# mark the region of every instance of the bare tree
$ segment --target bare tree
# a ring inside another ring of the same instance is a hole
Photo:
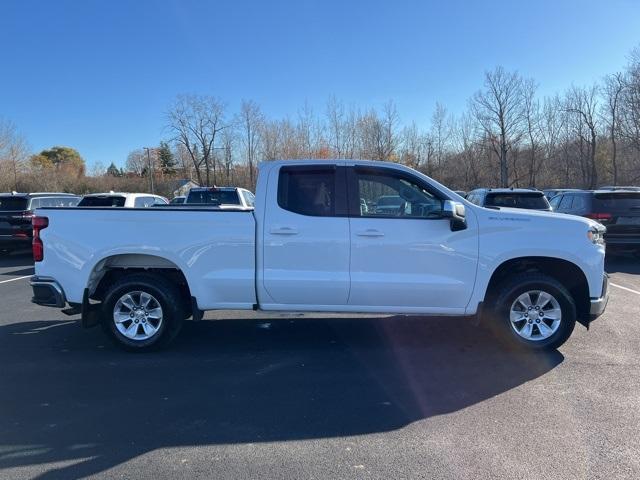
[[[597,137],[598,133],[597,128],[598,89],[595,85],[587,88],[572,87],[567,94],[567,111],[574,115],[575,132],[578,136],[579,148],[581,153],[580,157],[588,159],[586,163],[587,168],[585,172],[588,188],[592,189],[596,187],[598,182],[598,175],[596,161]],[[587,153],[584,152],[584,144],[588,148]]]
[[[193,163],[199,183],[203,183],[201,168],[204,164],[206,185],[211,185],[211,172],[212,172],[214,185],[216,180],[216,162],[213,154],[216,137],[226,126],[224,122],[225,107],[224,103],[212,96],[192,95],[179,95],[167,115],[168,127],[174,134],[173,140],[185,147]]]
[[[430,135],[433,140],[434,153],[435,157],[435,162],[439,170],[442,167],[443,159],[446,148],[446,145],[451,135],[451,125],[448,120],[448,116],[446,108],[441,103],[437,102],[431,120],[431,133]]]
[[[607,76],[604,81],[603,91],[604,99],[603,118],[605,122],[611,147],[611,163],[613,182],[614,186],[618,184],[618,138],[620,131],[620,119],[621,101],[625,90],[626,82],[624,75],[620,72]]]
[[[543,152],[538,168],[544,165],[557,167],[564,167],[565,177],[565,185],[568,185],[567,181],[569,162],[561,163],[558,153],[559,147],[566,124],[566,114],[563,109],[561,100],[557,95],[551,98],[545,98],[543,103],[540,124],[540,141]],[[554,182],[554,186],[561,186]]]
[[[336,100],[336,98],[332,96],[327,103],[326,111],[326,115],[328,123],[329,140],[332,151],[336,158],[344,158],[346,151],[346,147],[347,137],[345,129],[345,118],[344,105]]]
[[[432,144],[426,136],[419,129],[414,121],[410,126],[405,127],[402,132],[400,160],[403,164],[407,165],[415,169],[421,169],[430,151]]]
[[[257,157],[260,146],[260,139],[261,125],[263,121],[263,116],[258,105],[254,102],[250,100],[242,102],[240,111],[238,124],[242,132],[241,137],[245,152],[245,158],[248,165],[250,183],[254,185],[254,172],[257,161]]]
[[[636,156],[640,156],[640,46],[632,52],[625,80],[625,89],[622,97],[621,122],[620,121],[621,132],[625,139],[636,152]]]
[[[126,171],[134,174],[138,176],[143,176],[147,169],[148,165],[147,154],[145,150],[141,149],[137,149],[132,151],[128,154],[125,166]]]
[[[19,177],[24,171],[29,153],[29,148],[25,139],[17,130],[13,123],[0,119],[0,174],[5,178],[11,178],[11,189],[15,190],[19,190]]]
[[[500,180],[501,186],[505,187],[509,186],[508,153],[519,140],[522,134],[523,118],[523,100],[522,89],[523,81],[517,72],[507,73],[502,67],[498,67],[494,70],[485,74],[485,88],[474,95],[471,103],[471,107],[474,115],[483,128],[492,147],[498,156],[500,165]]]
[[[540,105],[535,96],[537,88],[536,84],[532,79],[524,80],[522,86],[524,123],[529,146],[528,179],[528,185],[532,187],[536,187],[536,178],[539,167],[538,167],[540,127],[541,118],[540,117]]]
[[[224,168],[226,184],[233,184],[232,173],[232,168],[234,160],[233,152],[237,141],[237,136],[234,130],[229,128],[222,131],[221,136],[221,140],[222,146],[221,150],[222,164]],[[252,172],[250,174],[250,184],[253,189],[254,184]]]

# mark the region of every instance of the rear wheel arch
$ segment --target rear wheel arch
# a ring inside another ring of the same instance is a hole
[[[166,279],[175,285],[179,291],[186,317],[191,314],[191,291],[186,277],[180,267],[170,260],[160,256],[145,254],[118,254],[106,257],[95,264],[89,276],[88,285],[89,297],[94,300],[103,301],[106,293],[112,285],[124,277],[139,273],[149,273]]]

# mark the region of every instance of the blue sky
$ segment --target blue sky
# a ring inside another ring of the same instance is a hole
[[[145,1],[93,0],[61,1],[5,0],[0,7],[0,116],[15,123],[35,151],[55,145],[75,146],[88,162],[123,164],[129,151],[146,145],[155,145],[166,136],[164,113],[178,92],[216,95],[226,101],[230,111],[236,111],[242,98],[255,99],[269,116],[294,116],[306,100],[319,114],[330,95],[357,106],[378,107],[391,98],[396,102],[402,121],[427,124],[436,101],[444,103],[453,113],[463,110],[470,95],[482,85],[483,72],[499,64],[537,79],[542,94],[551,94],[575,84],[588,84],[624,67],[629,50],[640,44],[640,0],[433,1],[304,1],[213,1],[171,0]]]

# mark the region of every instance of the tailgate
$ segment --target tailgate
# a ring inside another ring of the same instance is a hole
[[[594,212],[603,215],[607,215],[610,217],[604,222],[607,227],[607,234],[612,235],[640,235],[640,192],[628,192],[619,191],[613,192],[595,193],[593,202]]]

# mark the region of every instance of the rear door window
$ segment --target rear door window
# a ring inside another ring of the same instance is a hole
[[[589,207],[588,205],[588,201],[587,197],[583,194],[578,194],[580,195],[574,195],[573,198],[572,210],[575,212],[585,212],[587,211]]]
[[[336,216],[336,205],[337,201],[336,190],[336,168],[332,167],[325,168],[320,166],[311,168],[307,167],[284,167],[280,169],[278,183],[278,204],[281,208],[298,214],[310,216]]]
[[[562,198],[562,195],[556,195],[550,200],[550,204],[553,209],[556,210],[560,210],[559,206],[561,202]]]
[[[573,196],[569,194],[563,196],[559,206],[560,211],[566,211],[572,209],[573,200]]]

